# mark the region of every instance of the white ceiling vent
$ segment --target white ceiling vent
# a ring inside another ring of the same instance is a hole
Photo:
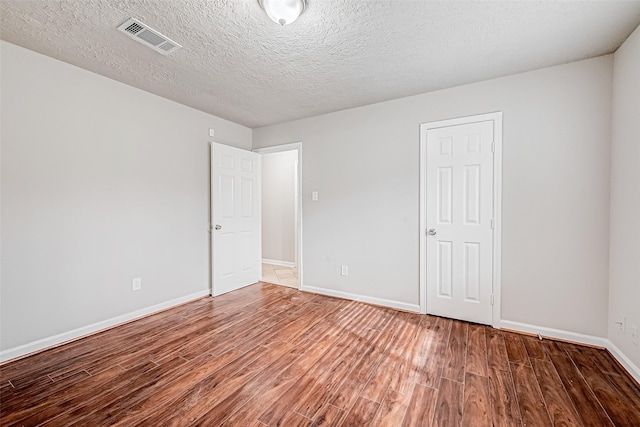
[[[167,55],[182,47],[182,46],[157,31],[152,29],[146,25],[135,19],[131,18],[118,27],[119,30],[135,40],[151,48],[164,55]]]

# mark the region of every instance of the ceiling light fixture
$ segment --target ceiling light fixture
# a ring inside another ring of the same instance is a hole
[[[306,6],[306,0],[258,0],[259,4],[265,11],[271,20],[283,26],[293,23],[303,12]]]

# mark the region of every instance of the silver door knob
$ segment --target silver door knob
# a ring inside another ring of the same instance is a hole
[[[434,229],[429,229],[427,232],[428,235],[435,236],[437,233],[438,232]]]
[[[222,226],[217,224],[214,228],[216,229],[214,230],[219,230],[223,227]]]

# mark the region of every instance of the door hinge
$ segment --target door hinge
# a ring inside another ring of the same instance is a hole
[[[492,293],[490,297],[491,303],[491,305],[494,305],[494,296]]]
[[[492,152],[495,152],[495,142],[496,141],[492,142],[491,149]]]
[[[491,219],[491,229],[495,229],[495,219]]]

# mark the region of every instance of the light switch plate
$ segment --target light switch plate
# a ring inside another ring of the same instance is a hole
[[[619,320],[617,323],[621,332],[624,334],[626,331],[626,317],[624,314],[620,314],[619,319]]]
[[[318,193],[317,191],[313,191],[311,195],[312,197],[311,196],[312,201],[318,201]]]

